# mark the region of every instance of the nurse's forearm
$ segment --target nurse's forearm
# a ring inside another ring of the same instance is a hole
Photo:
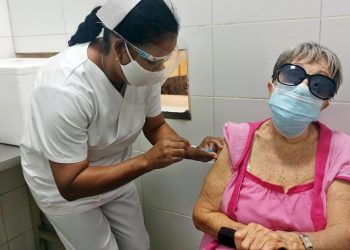
[[[146,137],[150,142],[153,145],[158,141],[163,138],[168,137],[181,137],[165,122],[157,127],[156,126],[153,130],[145,131],[144,129],[144,133]]]
[[[88,166],[88,160],[79,163],[69,164],[63,164],[50,162],[51,168],[58,188],[63,198],[70,201],[90,196],[98,195],[115,189],[152,170],[143,155],[141,155],[111,166]]]

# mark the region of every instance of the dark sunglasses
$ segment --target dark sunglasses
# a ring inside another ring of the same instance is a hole
[[[306,79],[308,79],[308,86],[311,93],[318,98],[325,100],[331,99],[335,95],[336,91],[336,85],[334,80],[326,76],[320,74],[308,75],[305,69],[298,65],[290,64],[284,64],[277,70],[277,80],[282,84],[290,86],[295,86],[301,83]]]

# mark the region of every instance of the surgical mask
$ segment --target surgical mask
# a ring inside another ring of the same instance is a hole
[[[272,113],[272,120],[275,127],[282,135],[288,138],[294,138],[302,134],[307,128],[312,121],[317,121],[320,115],[322,104],[323,106],[323,101],[312,95],[306,84],[300,84],[296,86],[287,86],[278,84],[274,89],[272,94],[268,103]]]
[[[174,71],[177,66],[179,62],[176,62],[177,59],[170,58],[167,60],[174,60],[176,61],[169,64],[171,66],[165,66],[162,70],[154,72],[144,69],[137,61],[132,58],[127,45],[125,43],[126,50],[131,62],[125,65],[120,64],[122,70],[128,84],[138,87],[142,86],[153,85],[157,84],[160,85],[164,83],[172,72]]]

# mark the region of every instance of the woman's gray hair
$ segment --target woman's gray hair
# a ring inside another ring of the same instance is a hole
[[[330,73],[330,77],[335,81],[336,85],[336,90],[337,92],[342,82],[342,70],[340,61],[336,54],[328,48],[323,46],[318,43],[314,42],[306,42],[300,44],[295,47],[285,50],[279,57],[274,67],[273,72],[272,79],[274,82],[277,78],[277,72],[282,65],[287,63],[291,63],[293,60],[298,59],[298,60],[307,59],[307,62],[311,64],[311,63],[320,62],[323,58],[327,64],[327,68]]]

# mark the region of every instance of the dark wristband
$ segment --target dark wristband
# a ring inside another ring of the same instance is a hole
[[[217,240],[220,245],[223,245],[232,248],[236,248],[234,238],[234,234],[236,231],[236,230],[229,228],[225,227],[221,227],[218,233],[218,237]]]

